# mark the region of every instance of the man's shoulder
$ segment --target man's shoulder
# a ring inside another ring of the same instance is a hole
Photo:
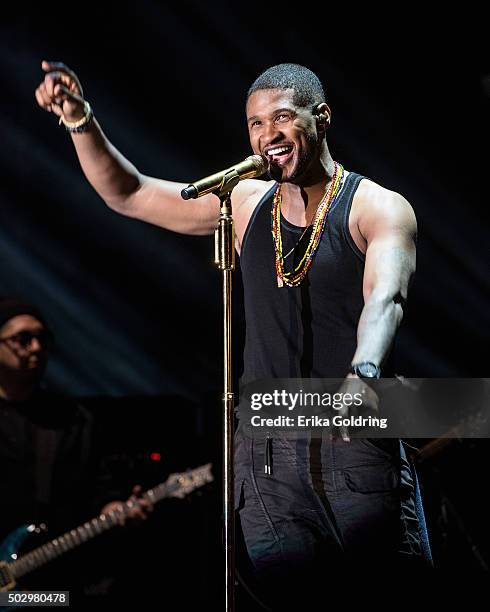
[[[275,181],[268,181],[249,179],[240,182],[235,189],[232,196],[233,208],[233,213],[235,218],[238,237],[240,243],[249,221],[257,206],[265,195],[275,186]]]
[[[360,182],[353,201],[353,208],[359,217],[374,217],[383,216],[384,218],[388,217],[394,220],[398,218],[406,220],[409,216],[414,218],[414,213],[413,208],[406,198],[400,193],[382,186],[372,180],[364,177]]]
[[[374,236],[383,236],[404,234],[415,240],[417,233],[417,223],[414,210],[406,198],[399,193],[384,187],[369,179],[363,179],[360,183],[353,200],[350,221],[352,227],[357,228],[361,236],[368,241]]]
[[[267,192],[271,190],[276,183],[272,180],[267,181],[254,179],[249,179],[242,181],[238,184],[233,193],[235,197],[235,202],[239,206],[245,203],[253,203],[257,204]]]
[[[356,195],[364,201],[370,203],[380,205],[388,205],[391,203],[397,204],[398,203],[404,203],[409,204],[406,198],[400,193],[385,187],[368,178],[364,177],[360,182]]]

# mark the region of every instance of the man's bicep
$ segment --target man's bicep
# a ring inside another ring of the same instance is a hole
[[[377,218],[373,218],[367,238],[367,246],[363,288],[365,301],[370,296],[373,290],[378,291],[381,299],[406,299],[410,280],[415,271],[416,259],[416,221],[413,210],[406,200],[400,198],[390,203],[389,209],[384,211],[377,211]]]
[[[376,240],[369,244],[367,249],[363,283],[364,300],[366,301],[374,290],[378,292],[381,299],[392,299],[397,297],[402,300],[406,300],[410,280],[415,271],[415,243],[401,236],[393,236],[389,238]]]
[[[129,199],[127,207],[124,212],[128,216],[144,221],[175,232],[192,235],[205,235],[212,234],[217,223],[219,215],[219,199],[211,193],[198,199],[186,200],[182,199],[181,192],[188,184],[169,181],[143,176],[141,180],[141,186]]]

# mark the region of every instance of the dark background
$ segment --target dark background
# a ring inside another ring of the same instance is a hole
[[[0,68],[1,86],[0,294],[19,294],[41,306],[57,335],[56,351],[47,374],[49,388],[85,399],[99,421],[101,458],[114,455],[132,463],[126,481],[154,474],[146,456],[158,447],[169,460],[161,471],[188,466],[197,440],[208,444],[206,456],[219,457],[219,395],[221,387],[221,310],[219,275],[212,265],[214,239],[181,236],[118,215],[108,209],[83,178],[68,136],[52,116],[38,108],[33,93],[42,76],[41,59],[62,60],[77,72],[100,123],[113,143],[145,174],[187,182],[227,166],[250,154],[244,115],[245,90],[262,70],[278,62],[300,62],[315,71],[323,82],[334,117],[328,139],[333,156],[347,167],[403,194],[415,208],[419,225],[418,268],[395,353],[396,370],[406,376],[462,377],[485,376],[488,371],[485,353],[488,343],[488,198],[485,192],[490,102],[490,69],[482,22],[469,8],[428,17],[421,7],[401,5],[396,14],[336,5],[300,6],[141,1],[136,3],[66,5],[22,4],[4,11],[0,28]],[[436,477],[462,517],[448,548],[440,526],[441,502],[433,486],[427,493],[436,550],[445,564],[455,568],[465,557],[470,565],[481,567],[466,539],[466,529],[487,555],[488,533],[479,510],[484,442],[450,444],[420,474],[429,484],[434,466],[443,473]],[[238,275],[235,314],[237,372],[243,333]],[[178,428],[178,413],[187,410],[193,414],[189,429]],[[210,517],[219,508],[215,498],[207,507]],[[201,569],[202,546],[192,566]]]

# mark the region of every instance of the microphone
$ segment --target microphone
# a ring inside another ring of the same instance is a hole
[[[192,183],[181,191],[181,197],[185,200],[200,197],[216,190],[221,186],[227,174],[234,171],[238,176],[238,180],[253,178],[264,174],[268,168],[268,164],[264,157],[260,155],[253,155],[248,157],[244,160],[225,170],[221,171]]]

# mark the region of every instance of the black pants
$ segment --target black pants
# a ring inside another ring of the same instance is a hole
[[[323,601],[352,599],[353,580],[368,585],[372,579],[405,579],[409,570],[425,567],[420,545],[419,526],[415,511],[413,478],[399,441],[385,441],[385,448],[380,447],[378,441],[354,439],[347,443],[338,438],[306,438],[290,439],[279,437],[272,438],[272,475],[264,474],[265,440],[249,438],[239,431],[235,438],[235,502],[255,588],[272,609],[309,609]]]

